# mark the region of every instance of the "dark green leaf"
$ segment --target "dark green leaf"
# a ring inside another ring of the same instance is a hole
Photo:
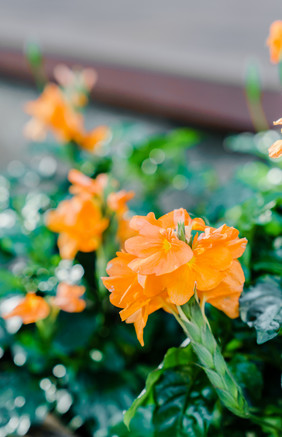
[[[198,373],[201,372],[199,368],[193,365],[195,361],[195,357],[190,346],[182,348],[173,348],[168,351],[162,364],[148,376],[145,389],[135,401],[125,416],[125,423],[131,427],[131,419],[134,423],[137,414],[140,414],[141,408],[149,405],[154,406],[152,419],[154,426],[155,432],[154,436],[167,437],[174,436],[178,437],[191,436],[199,437],[207,435],[207,431],[212,420],[212,411],[214,402],[213,395],[210,389],[203,390],[200,383],[197,380]]]

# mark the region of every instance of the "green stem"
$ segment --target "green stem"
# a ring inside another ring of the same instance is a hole
[[[189,302],[182,306],[178,306],[178,314],[173,312],[176,319],[183,329],[187,336],[190,338],[191,344],[209,380],[215,389],[219,398],[225,406],[234,414],[243,418],[248,419],[266,429],[271,430],[278,436],[278,428],[274,425],[252,414],[240,387],[235,380],[230,371],[211,330],[210,326],[204,313],[204,309],[200,307],[195,289],[195,296]]]
[[[98,291],[101,298],[105,297],[105,288],[101,279],[101,277],[105,275],[106,268],[107,264],[107,260],[104,248],[105,245],[103,241],[96,251],[96,279],[98,287]]]
[[[180,323],[186,334],[190,338],[192,346],[208,378],[215,389],[222,403],[232,412],[236,415],[245,418],[249,418],[249,409],[240,387],[236,382],[226,364],[219,347],[213,335],[209,325],[197,301],[194,297],[186,304],[178,308],[181,323]]]

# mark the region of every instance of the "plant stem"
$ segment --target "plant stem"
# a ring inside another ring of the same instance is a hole
[[[189,302],[182,306],[177,306],[178,314],[173,310],[174,316],[183,329],[189,339],[194,350],[209,380],[215,389],[222,403],[234,414],[240,417],[251,420],[255,424],[259,425],[263,428],[273,431],[275,436],[279,436],[279,431],[277,427],[271,423],[252,414],[240,387],[235,380],[231,373],[216,341],[206,317],[204,313],[204,308],[200,306],[197,298],[197,294],[195,289],[195,296]]]
[[[187,335],[191,339],[191,344],[208,378],[215,389],[222,403],[232,412],[236,415],[245,418],[249,417],[249,408],[240,387],[236,382],[226,364],[219,347],[213,335],[205,316],[194,296],[188,303],[178,308],[179,314],[178,320]]]

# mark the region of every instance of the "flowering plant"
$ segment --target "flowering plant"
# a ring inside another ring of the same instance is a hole
[[[212,166],[193,166],[193,148],[203,136],[188,128],[151,136],[146,131],[140,139],[140,129],[123,124],[86,128],[83,111],[98,76],[92,71],[73,70],[60,66],[53,72],[58,84],[44,84],[40,97],[25,107],[31,118],[24,133],[35,142],[31,146],[32,157],[29,167],[13,162],[0,179],[0,281],[1,285],[0,352],[0,435],[24,435],[31,426],[56,418],[78,435],[117,436],[121,437],[220,436],[263,435],[279,437],[281,429],[282,403],[279,391],[281,363],[279,328],[281,324],[281,168],[279,135],[273,131],[230,137],[224,142],[230,151],[253,154],[252,160],[238,167],[233,178],[220,184]],[[276,47],[273,59],[277,63],[282,55],[278,29],[268,42]],[[120,318],[135,327],[136,337],[131,326],[120,323]],[[146,381],[145,390],[136,398]]]

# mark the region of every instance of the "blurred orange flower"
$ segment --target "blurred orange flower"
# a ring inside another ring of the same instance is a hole
[[[279,63],[281,59],[282,43],[282,21],[280,20],[276,20],[278,21],[275,21],[271,24],[270,29],[269,36],[267,40],[267,44],[270,50],[270,56],[271,62],[275,63]]]
[[[123,249],[124,243],[127,239],[136,235],[136,232],[129,226],[130,220],[127,216],[128,210],[127,202],[135,196],[135,192],[131,191],[121,190],[122,191],[110,193],[107,199],[107,204],[110,210],[115,212],[118,225],[117,232],[117,239]]]
[[[247,243],[245,238],[240,239],[238,230],[224,225],[217,229],[207,226],[201,218],[192,219],[185,210],[179,209],[165,215],[157,220],[152,212],[145,216],[136,216],[131,219],[130,226],[138,235],[128,239],[125,243],[126,252],[118,253],[118,257],[109,262],[107,272],[110,278],[103,278],[103,283],[111,293],[110,301],[116,306],[123,308],[120,314],[123,320],[134,323],[139,341],[143,344],[143,331],[150,313],[160,308],[170,311],[177,311],[176,305],[182,305],[189,301],[196,289],[201,301],[210,303],[233,318],[238,316],[238,300],[243,288],[244,280],[244,275],[237,259],[243,254]]]
[[[57,292],[56,297],[52,299],[52,304],[58,307],[62,310],[68,312],[80,312],[84,310],[86,305],[85,301],[79,298],[85,293],[85,287],[82,286],[72,285],[65,283],[60,283],[57,288]]]
[[[48,128],[52,131],[58,140],[65,143],[74,140],[83,133],[83,120],[81,115],[73,111],[71,107],[66,101],[60,88],[53,84],[48,84],[41,95],[37,100],[29,102],[25,105],[25,111],[33,117],[26,127],[25,132],[26,136],[34,140],[41,140],[45,138]]]
[[[94,179],[91,178],[85,175],[76,169],[69,170],[68,178],[72,185],[69,190],[72,194],[76,194],[85,195],[90,197],[95,196],[101,197],[108,183],[108,174],[100,174]]]
[[[107,141],[110,136],[110,131],[108,127],[104,126],[100,126],[96,128],[95,128],[89,132],[86,132],[78,133],[75,139],[76,142],[84,149],[90,152],[92,152],[106,141]]]
[[[101,243],[102,234],[109,224],[109,220],[103,217],[99,206],[95,200],[84,196],[77,195],[70,199],[61,202],[56,210],[50,211],[47,216],[47,225],[52,231],[60,234],[58,240],[58,245],[61,257],[67,259],[73,259],[78,251],[86,252],[90,252],[97,249]]]
[[[135,196],[135,192],[134,191],[130,191],[128,192],[124,190],[122,190],[114,193],[110,193],[107,199],[107,203],[109,208],[113,211],[117,213],[117,215],[121,216],[125,214],[128,210],[127,203],[130,200]]]
[[[82,115],[75,111],[65,97],[60,88],[57,85],[49,83],[45,88],[40,97],[34,101],[28,102],[25,106],[25,111],[33,117],[26,126],[24,132],[27,137],[33,140],[38,141],[43,140],[46,136],[47,131],[50,129],[58,140],[63,143],[67,143],[73,141],[89,152],[93,152],[95,148],[104,142],[109,136],[109,129],[104,126],[98,127],[89,132],[86,132],[83,125],[83,119]]]
[[[3,315],[3,319],[8,319],[16,316],[21,318],[24,324],[28,324],[33,323],[42,319],[44,319],[49,315],[50,309],[48,303],[41,297],[30,291],[22,300],[10,313]]]
[[[268,149],[269,157],[272,158],[280,158],[282,155],[282,140],[278,140]]]

